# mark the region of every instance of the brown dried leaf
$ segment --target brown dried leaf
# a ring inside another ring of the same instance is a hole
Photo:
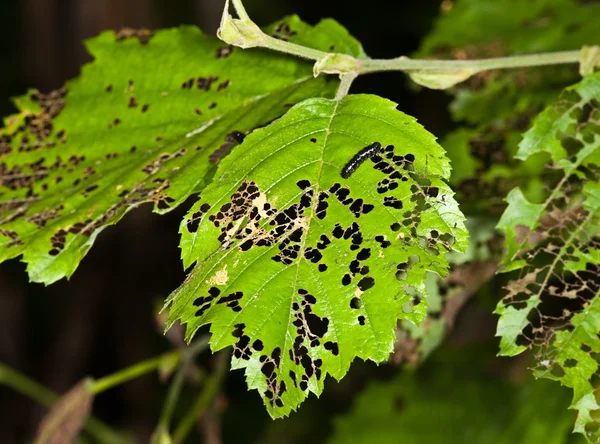
[[[48,413],[41,422],[34,443],[37,444],[64,444],[73,443],[78,436],[91,412],[93,400],[94,396],[90,390],[89,379],[84,379],[77,384],[55,403]]]

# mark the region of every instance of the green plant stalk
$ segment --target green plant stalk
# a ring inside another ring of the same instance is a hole
[[[95,395],[151,372],[156,370],[161,367],[164,363],[172,360],[176,362],[180,360],[183,354],[183,350],[176,350],[157,357],[146,360],[136,364],[130,367],[117,372],[111,375],[106,376],[97,380],[93,381],[91,391]]]
[[[236,11],[236,12],[241,19],[248,19],[250,18],[246,11],[244,6],[242,2],[238,0],[232,0],[232,2]],[[226,3],[226,9],[228,6],[229,0],[227,0]]]
[[[392,71],[396,70],[405,71],[471,71],[475,72],[496,69],[504,69],[530,67],[575,63],[579,63],[581,56],[581,50],[564,51],[483,59],[463,60],[419,60],[402,57],[388,60],[372,59],[358,60],[358,72],[362,74],[384,71]]]
[[[578,50],[522,55],[484,59],[462,60],[433,60],[411,59],[405,56],[392,59],[358,59],[342,54],[336,54],[349,62],[344,68],[336,64],[329,66],[326,60],[334,54],[328,53],[289,42],[283,41],[263,33],[260,37],[252,42],[254,46],[262,47],[316,61],[320,66],[314,70],[316,75],[322,72],[341,74],[348,74],[352,73],[356,75],[387,71],[427,71],[458,72],[471,71],[475,73],[479,71],[495,69],[505,69],[575,63],[580,63],[582,58],[582,51]],[[235,9],[241,19],[251,21],[243,5],[242,0],[232,0]],[[224,13],[228,14],[227,8]]]
[[[57,394],[36,382],[4,364],[0,362],[0,384],[5,385],[45,406],[50,407],[61,398]],[[128,440],[99,420],[93,417],[89,417],[83,429],[92,436],[97,442],[108,444],[121,444],[129,442]]]
[[[228,364],[230,357],[230,353],[226,352],[221,352],[218,358],[218,364],[216,369],[207,381],[198,399],[179,424],[176,429],[173,436],[173,444],[182,444],[187,437],[200,416],[205,412],[211,402],[216,396],[228,370]]]
[[[179,367],[170,385],[160,418],[151,441],[153,443],[158,443],[167,436],[176,406],[183,388],[185,378],[196,356],[207,348],[209,344],[209,339],[207,335],[195,341],[189,348],[183,350],[184,354]]]
[[[282,40],[273,37],[266,34],[264,34],[260,46],[269,49],[297,56],[298,57],[316,61],[320,60],[326,57],[329,53],[300,45],[295,43]]]
[[[336,96],[336,100],[340,101],[342,99],[348,94],[351,86],[353,82],[357,77],[358,75],[354,73],[346,74],[340,76],[340,84],[337,91]]]

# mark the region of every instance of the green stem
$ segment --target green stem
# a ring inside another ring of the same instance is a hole
[[[3,384],[28,397],[46,406],[51,406],[59,397],[58,395],[45,387],[21,374],[4,364],[0,362],[0,384]]]
[[[411,71],[415,70],[422,71],[426,70],[439,71],[479,71],[497,69],[503,69],[542,66],[560,64],[579,63],[581,55],[581,50],[574,50],[572,51],[566,51],[495,58],[466,60],[417,60],[404,57],[389,60],[371,59],[358,60],[358,70],[361,74],[384,71]]]
[[[232,0],[233,5],[236,11],[236,12],[241,19],[249,19],[249,17],[241,0]],[[228,6],[228,0],[227,0],[226,5],[227,8]]]
[[[342,100],[349,92],[351,86],[354,80],[356,79],[358,75],[354,73],[345,74],[340,76],[340,84],[335,99],[338,101]]]
[[[269,49],[277,51],[316,61],[321,60],[330,54],[325,52],[286,41],[275,38],[266,34],[263,34],[260,46]]]
[[[183,350],[184,354],[179,367],[170,385],[160,418],[152,439],[153,443],[159,443],[163,437],[167,436],[177,403],[184,385],[185,378],[196,356],[203,351],[208,348],[209,342],[208,335],[197,340],[190,347]]]
[[[45,406],[50,407],[61,398],[57,394],[36,382],[4,364],[0,363],[0,385],[5,385]],[[90,434],[97,442],[108,444],[120,444],[127,443],[128,440],[99,420],[93,417],[89,417],[83,429]]]
[[[408,72],[415,71],[470,72],[474,73],[485,70],[529,67],[573,63],[580,63],[582,58],[582,51],[578,50],[514,56],[474,60],[419,60],[402,57],[391,59],[359,59],[343,54],[333,54],[281,40],[265,34],[250,19],[243,5],[242,0],[231,0],[240,18],[239,23],[246,32],[235,33],[234,38],[229,43],[245,48],[252,47],[262,47],[315,61],[315,76],[321,73],[338,74],[342,75],[349,74],[358,75],[386,71],[403,71]],[[222,28],[231,17],[226,9]],[[227,33],[223,33],[219,36],[224,37]]]
[[[173,361],[173,365],[177,363],[183,354],[182,350],[176,350],[157,357],[146,360],[108,376],[98,379],[93,382],[91,391],[95,395],[151,372],[161,367],[164,363]]]
[[[230,359],[230,353],[224,351],[219,354],[217,368],[209,378],[206,383],[196,402],[183,419],[175,430],[173,437],[173,444],[182,444],[189,434],[197,420],[203,414],[217,394],[224,377],[227,373],[228,367],[228,363]]]

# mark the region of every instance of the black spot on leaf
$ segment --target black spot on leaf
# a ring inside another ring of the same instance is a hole
[[[375,281],[372,277],[368,276],[363,278],[358,282],[358,287],[362,292],[366,291],[371,288],[375,285]]]
[[[360,309],[362,306],[362,300],[361,302],[360,298],[354,297],[351,301],[350,303],[350,307],[354,309]]]
[[[324,348],[329,351],[335,356],[338,356],[339,354],[339,350],[338,343],[329,341],[324,344]]]

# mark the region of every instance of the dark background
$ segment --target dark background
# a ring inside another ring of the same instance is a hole
[[[24,265],[15,260],[0,265],[0,360],[61,393],[86,376],[99,377],[170,349],[154,319],[161,302],[185,277],[179,257],[177,228],[186,208],[180,208],[166,216],[153,215],[147,206],[128,214],[122,222],[104,232],[70,281],[64,280],[48,288],[28,283]],[[153,29],[191,23],[199,25],[206,33],[215,34],[222,10],[223,0],[4,0],[0,5],[0,115],[4,116],[15,111],[8,98],[26,93],[28,86],[48,92],[78,74],[81,64],[90,60],[80,42],[104,30],[125,27],[145,27]],[[257,23],[265,25],[293,12],[312,25],[324,17],[333,17],[347,27],[372,57],[392,57],[412,53],[440,10],[440,0],[422,0],[418,2],[375,0],[353,4],[347,0],[246,0],[247,9]],[[330,381],[319,403],[312,397],[291,420],[271,422],[257,393],[247,391],[241,370],[230,373],[225,387],[227,408],[223,420],[223,442],[283,442],[318,442],[324,440],[331,426],[329,413],[343,412],[368,375],[382,377],[396,370],[357,362],[349,375],[339,384]],[[146,442],[156,424],[165,389],[153,374],[100,395],[95,402],[95,414],[110,424],[133,432],[138,442]],[[360,77],[351,91],[379,94],[400,103],[402,110],[417,117],[431,132],[440,136],[448,129],[447,96],[438,92],[412,92],[399,72]],[[22,443],[30,439],[46,409],[0,386],[0,443]],[[210,365],[210,357],[206,356],[203,365]]]

